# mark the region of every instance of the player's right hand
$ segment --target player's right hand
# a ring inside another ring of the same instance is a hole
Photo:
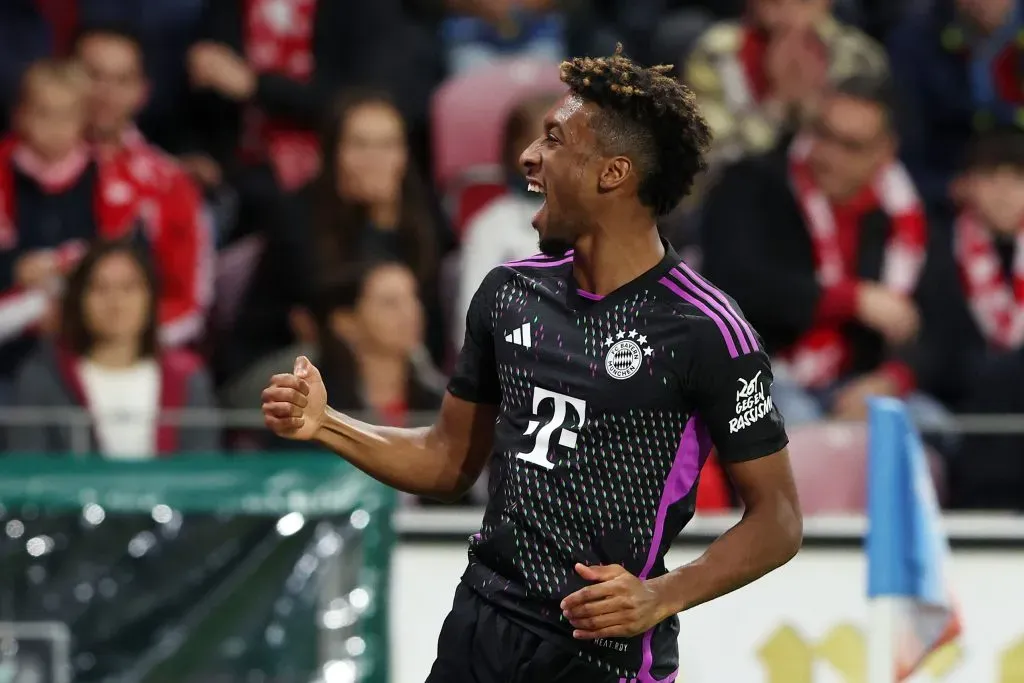
[[[315,436],[324,422],[327,405],[326,391],[319,371],[304,355],[296,358],[293,373],[275,375],[271,379],[270,384],[262,393],[262,408],[265,424],[278,436],[295,440],[310,440]]]
[[[910,341],[918,332],[920,320],[916,306],[911,299],[876,283],[863,282],[858,285],[857,306],[857,317],[864,324],[880,333],[890,344],[899,345]]]

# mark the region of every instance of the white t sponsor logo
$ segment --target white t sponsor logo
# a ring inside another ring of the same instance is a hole
[[[754,377],[749,380],[739,379],[740,387],[736,394],[736,403],[735,410],[736,416],[729,421],[729,433],[736,433],[763,418],[773,410],[773,402],[760,378],[761,374],[760,370]]]
[[[559,433],[558,444],[564,448],[576,449],[578,434],[566,427],[570,409],[576,414],[578,429],[584,425],[586,417],[586,401],[567,395],[535,387],[533,394],[533,414],[539,417],[539,409],[542,403],[550,400],[553,404],[553,412],[549,421],[542,423],[538,420],[530,420],[525,431],[525,435],[534,435],[534,446],[531,451],[517,453],[518,458],[547,469],[553,469],[555,464],[548,459],[551,439],[556,429]]]

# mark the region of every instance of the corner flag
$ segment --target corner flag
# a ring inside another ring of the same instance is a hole
[[[891,683],[908,678],[929,654],[959,636],[960,625],[946,575],[950,554],[923,445],[901,402],[890,398],[874,398],[869,401],[868,491],[868,532],[866,542],[868,561],[868,597],[871,603],[869,647],[869,680],[873,683]]]

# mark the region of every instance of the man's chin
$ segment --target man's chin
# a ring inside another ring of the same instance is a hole
[[[542,237],[539,242],[539,248],[542,254],[549,256],[562,256],[568,251],[573,248],[573,244],[568,240],[562,238],[552,237]]]

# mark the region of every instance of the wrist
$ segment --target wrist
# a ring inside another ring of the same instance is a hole
[[[654,592],[656,601],[656,615],[659,623],[664,620],[685,610],[686,606],[686,600],[674,586],[674,574],[670,572],[656,578],[645,580],[645,585]]]
[[[340,426],[343,424],[341,419],[342,414],[327,405],[318,420],[317,427],[311,436],[309,440],[327,446],[332,434],[340,433]]]

